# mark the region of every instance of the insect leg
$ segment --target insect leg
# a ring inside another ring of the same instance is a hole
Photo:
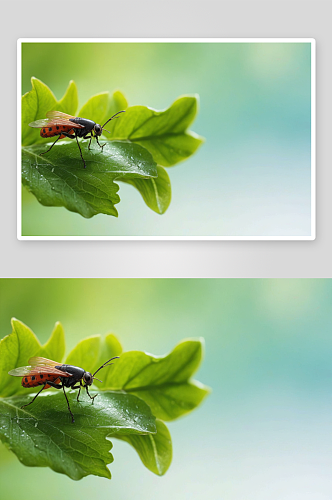
[[[73,139],[75,138],[75,135],[70,134],[65,132],[62,132],[61,135],[63,135],[68,138]]]
[[[50,385],[50,386],[57,389],[61,389],[62,387],[62,385],[61,384],[57,384],[53,382],[49,381],[45,382],[46,385]]]
[[[79,397],[81,390],[82,386],[82,382],[80,381],[79,391],[77,397],[77,402],[79,402]],[[74,386],[73,388],[75,388]]]
[[[80,151],[81,157],[83,161],[84,165],[84,168],[86,168],[86,165],[84,159],[82,155],[81,149],[79,145],[78,140],[76,135],[73,135],[65,132],[61,132],[63,133],[61,134],[68,138],[72,139],[76,138],[77,143]]]
[[[59,139],[60,139],[61,135],[59,135],[55,141],[47,151],[40,153],[40,156],[45,154],[50,151]]]
[[[21,408],[23,408],[31,404],[37,397],[45,387],[45,385],[49,385],[54,388],[59,389],[63,386],[61,384],[57,384],[53,382],[49,381],[45,381],[44,383],[43,381],[43,387],[41,389],[35,396],[28,404],[22,406]]]
[[[98,144],[103,151],[103,147],[107,144],[106,143],[102,145],[101,146],[98,140],[98,136],[96,136],[96,139]]]
[[[72,419],[72,423],[74,423],[75,422],[74,417],[71,411],[69,403],[64,387],[64,385],[62,385],[63,390],[67,403],[68,409],[71,415]]]
[[[70,389],[72,390],[76,389],[80,389],[77,397],[77,401],[79,402],[79,399],[78,398],[80,394],[81,386],[79,385],[73,385],[75,386],[71,386]],[[61,385],[60,388],[62,387]]]
[[[92,149],[90,147],[93,136],[92,133],[91,135],[87,135],[83,136],[83,139],[90,139],[88,147],[89,151],[90,150]]]
[[[46,381],[43,385],[43,387],[41,389],[30,402],[22,406],[21,405],[21,409],[33,403],[34,401],[38,396],[44,388],[47,382]]]
[[[99,394],[94,395],[93,397],[89,394],[88,387],[89,386],[85,386],[86,390],[87,393],[90,398],[91,400],[92,398],[92,405],[94,401],[94,398]]]
[[[78,140],[77,135],[75,135],[77,144],[79,148],[81,157],[84,164],[84,168],[86,168],[86,164],[84,159],[82,153]]]

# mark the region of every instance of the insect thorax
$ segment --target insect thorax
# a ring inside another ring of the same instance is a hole
[[[74,386],[76,382],[79,382],[82,378],[85,371],[84,369],[71,365],[61,365],[60,367],[56,367],[62,371],[69,373],[73,376],[69,377],[61,377],[62,382],[65,387],[70,387]]]
[[[79,129],[75,129],[76,134],[79,138],[83,136],[89,132],[95,128],[93,127],[97,124],[93,121],[88,119],[77,117],[69,120],[71,121],[78,124],[83,126],[84,128]]]

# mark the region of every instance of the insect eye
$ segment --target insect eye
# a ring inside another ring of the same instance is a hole
[[[92,377],[90,373],[85,373],[84,376],[84,380],[86,383],[90,383],[92,381]]]
[[[102,130],[101,126],[98,124],[96,124],[94,128],[95,128],[95,132],[99,135],[101,134]]]

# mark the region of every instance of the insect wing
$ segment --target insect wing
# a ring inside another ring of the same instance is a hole
[[[36,367],[28,366],[24,367],[19,367],[12,370],[8,373],[13,376],[21,377],[29,375],[29,376],[41,374],[49,375],[53,375],[67,378],[73,375],[67,372],[64,372],[53,367],[47,366],[34,366]]]
[[[50,127],[58,125],[62,125],[69,126],[72,128],[84,128],[84,126],[71,121],[70,120],[75,118],[74,116],[70,115],[57,111],[50,111],[46,113],[47,118],[34,121],[34,122],[29,123],[29,126],[33,128],[37,128]]]
[[[53,367],[45,366],[34,366],[36,367],[31,367],[31,371],[30,369],[29,375],[35,375],[39,374],[54,375],[64,377],[69,377],[73,376],[68,372],[64,372]]]
[[[69,125],[73,128],[84,128],[84,125],[79,124],[72,121],[70,121],[76,118],[76,117],[57,111],[50,111],[46,113],[46,115],[49,120],[48,124],[49,126],[54,125]]]
[[[31,366],[26,366],[22,367],[19,367],[9,371],[8,374],[12,376],[22,377],[23,376],[30,374],[31,370]]]
[[[62,363],[58,362],[42,357],[30,357],[29,361],[31,368],[30,374],[35,374],[39,373],[52,374],[58,375],[64,377],[69,377],[73,375],[71,374],[57,369],[56,367],[62,365]]]
[[[42,357],[31,357],[29,360],[29,365],[30,363],[31,367],[42,366],[54,367],[59,366],[63,363],[59,362],[58,362]]]
[[[34,121],[30,123],[29,122],[29,126],[33,128],[41,128],[45,126],[48,126],[49,122],[49,120],[47,119],[42,119]]]
[[[48,111],[46,114],[47,118],[51,120],[59,119],[62,120],[68,120],[76,118],[76,117],[59,111],[53,110],[55,111]]]
[[[46,127],[63,126],[67,127],[68,129],[79,128],[84,128],[84,126],[80,124],[75,123],[68,120],[62,119],[54,119],[48,121]]]

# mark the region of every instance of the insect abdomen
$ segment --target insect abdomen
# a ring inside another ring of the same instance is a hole
[[[72,133],[73,129],[69,126],[63,125],[53,125],[49,127],[46,126],[42,128],[41,127],[40,133],[41,137],[45,138],[52,137],[56,136],[61,134],[61,132]],[[65,136],[60,137],[64,139]]]
[[[58,383],[57,380],[60,380],[58,376],[59,375],[43,373],[38,373],[40,374],[28,375],[22,378],[22,386],[26,388],[35,387],[41,385],[42,385],[47,381]],[[44,387],[47,388],[51,386],[47,385]]]

